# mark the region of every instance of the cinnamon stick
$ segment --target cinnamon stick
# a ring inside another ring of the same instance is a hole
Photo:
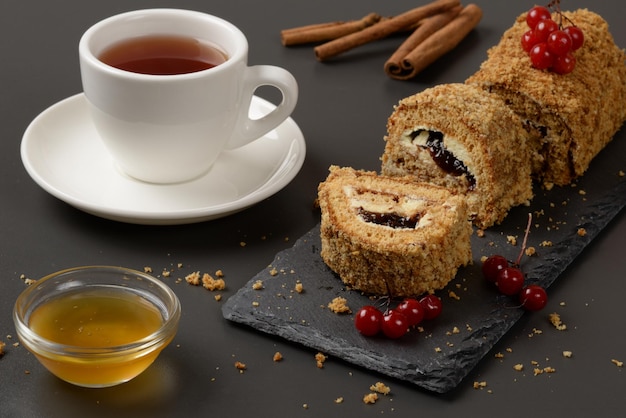
[[[341,25],[347,23],[344,21],[332,21],[334,22],[315,23],[302,26],[285,29],[281,30],[281,39],[285,33],[288,35],[301,32],[312,31],[329,27]]]
[[[376,13],[370,13],[359,20],[355,20],[346,22],[333,22],[309,25],[301,27],[288,29],[281,31],[281,38],[283,46],[290,46],[309,43],[319,42],[323,42],[331,40],[359,31],[380,21],[381,16]]]
[[[459,5],[447,11],[425,19],[420,23],[411,35],[407,38],[387,61],[384,66],[385,72],[393,78],[402,77],[409,75],[411,71],[403,68],[402,64],[402,60],[420,44],[438,30],[445,26],[461,12],[463,6]]]
[[[402,72],[397,74],[387,72],[393,78],[404,80],[412,78],[439,58],[456,47],[465,37],[472,30],[476,27],[482,17],[482,11],[479,6],[472,4],[468,4],[453,20],[427,38],[401,60]]]
[[[460,4],[460,0],[436,0],[428,4],[415,8],[389,19],[385,19],[375,24],[364,29],[330,41],[318,46],[314,49],[316,57],[319,61],[323,61],[366,43],[386,37],[396,32],[403,30],[412,25],[430,16],[444,12]]]

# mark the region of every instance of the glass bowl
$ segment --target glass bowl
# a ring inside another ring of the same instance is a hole
[[[181,312],[180,302],[172,290],[162,282],[143,272],[115,266],[85,266],[63,270],[49,275],[32,284],[17,298],[13,314],[17,334],[21,342],[51,373],[68,382],[82,387],[107,387],[129,381],[147,369],[174,337],[177,331]]]

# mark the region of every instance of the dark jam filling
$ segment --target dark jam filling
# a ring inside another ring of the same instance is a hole
[[[476,182],[474,177],[469,171],[463,162],[455,157],[454,154],[449,151],[444,147],[443,140],[443,134],[440,132],[428,130],[428,137],[425,145],[434,161],[443,171],[454,176],[460,176],[465,175],[469,183],[468,190],[475,190]],[[420,135],[424,130],[417,130],[412,133],[411,138],[413,139]]]
[[[397,229],[414,229],[418,223],[420,218],[418,214],[416,214],[410,217],[402,216],[395,213],[377,213],[368,211],[361,207],[357,210],[359,215],[365,222],[372,223]]]

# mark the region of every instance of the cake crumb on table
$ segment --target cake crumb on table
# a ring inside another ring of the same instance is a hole
[[[210,291],[220,290],[224,290],[226,286],[224,280],[220,278],[216,279],[209,274],[205,272],[202,277],[202,284],[204,288]]]
[[[536,255],[536,251],[535,247],[531,246],[527,248],[526,247],[525,254],[530,257],[531,256]]]
[[[277,351],[273,356],[273,361],[275,362],[279,362],[283,360],[283,358],[282,353],[281,353]]]
[[[26,285],[30,285],[36,282],[38,280],[28,278],[25,274],[21,274],[20,277],[21,281],[22,279]]]
[[[534,376],[536,376],[540,375],[544,373],[550,374],[551,373],[555,373],[556,371],[556,369],[552,367],[548,366],[543,368],[537,367],[534,368],[533,371]]]
[[[552,313],[549,315],[549,319],[551,323],[557,330],[562,331],[563,331],[567,329],[567,327],[562,321],[559,314],[557,313]]]
[[[324,367],[324,364],[327,359],[327,356],[320,352],[318,352],[315,356],[316,363],[317,367],[321,369],[322,368]]]
[[[621,368],[622,367],[624,366],[624,362],[622,361],[620,361],[616,359],[612,359],[611,362],[616,365],[616,366]]]
[[[200,285],[201,280],[201,276],[199,271],[196,271],[185,276],[185,281],[190,284],[196,286]]]
[[[370,390],[377,393],[385,395],[388,395],[391,391],[390,387],[381,382],[376,382],[375,384],[370,386]]]
[[[347,304],[347,299],[346,299],[342,297],[335,297],[328,305],[328,307],[332,312],[337,313],[350,313],[351,311],[348,305]]]
[[[297,293],[302,293],[304,290],[303,284],[302,283],[298,281],[295,286],[294,289]]]
[[[247,368],[246,364],[239,361],[236,361],[234,364],[235,368],[239,370],[241,374],[242,373],[247,369]]]
[[[374,404],[378,399],[378,395],[375,393],[367,393],[363,398],[363,402],[366,404]]]
[[[474,389],[482,389],[486,387],[487,386],[487,382],[485,381],[474,381],[473,386]]]
[[[451,289],[448,293],[448,296],[453,299],[458,300],[462,299],[453,291]]]
[[[1,358],[4,354],[4,348],[6,344],[2,341],[0,339],[0,356]]]

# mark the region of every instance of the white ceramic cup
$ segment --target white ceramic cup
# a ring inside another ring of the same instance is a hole
[[[247,66],[248,43],[244,34],[232,24],[218,17],[194,11],[173,9],[148,9],[129,12],[111,17],[97,23],[85,32],[79,43],[79,58],[84,93],[90,108],[94,125],[105,145],[123,172],[138,180],[154,183],[173,183],[191,180],[207,172],[223,150],[241,147],[259,138],[278,126],[290,116],[297,102],[298,88],[295,78],[285,69],[268,65]],[[131,38],[151,35],[172,35],[196,38],[214,45],[228,56],[225,62],[213,68],[185,74],[165,75],[148,75],[121,70],[103,63],[98,57],[106,49],[117,42]],[[273,86],[282,92],[282,100],[273,111],[257,119],[249,118],[250,104],[256,88],[266,85]]]

